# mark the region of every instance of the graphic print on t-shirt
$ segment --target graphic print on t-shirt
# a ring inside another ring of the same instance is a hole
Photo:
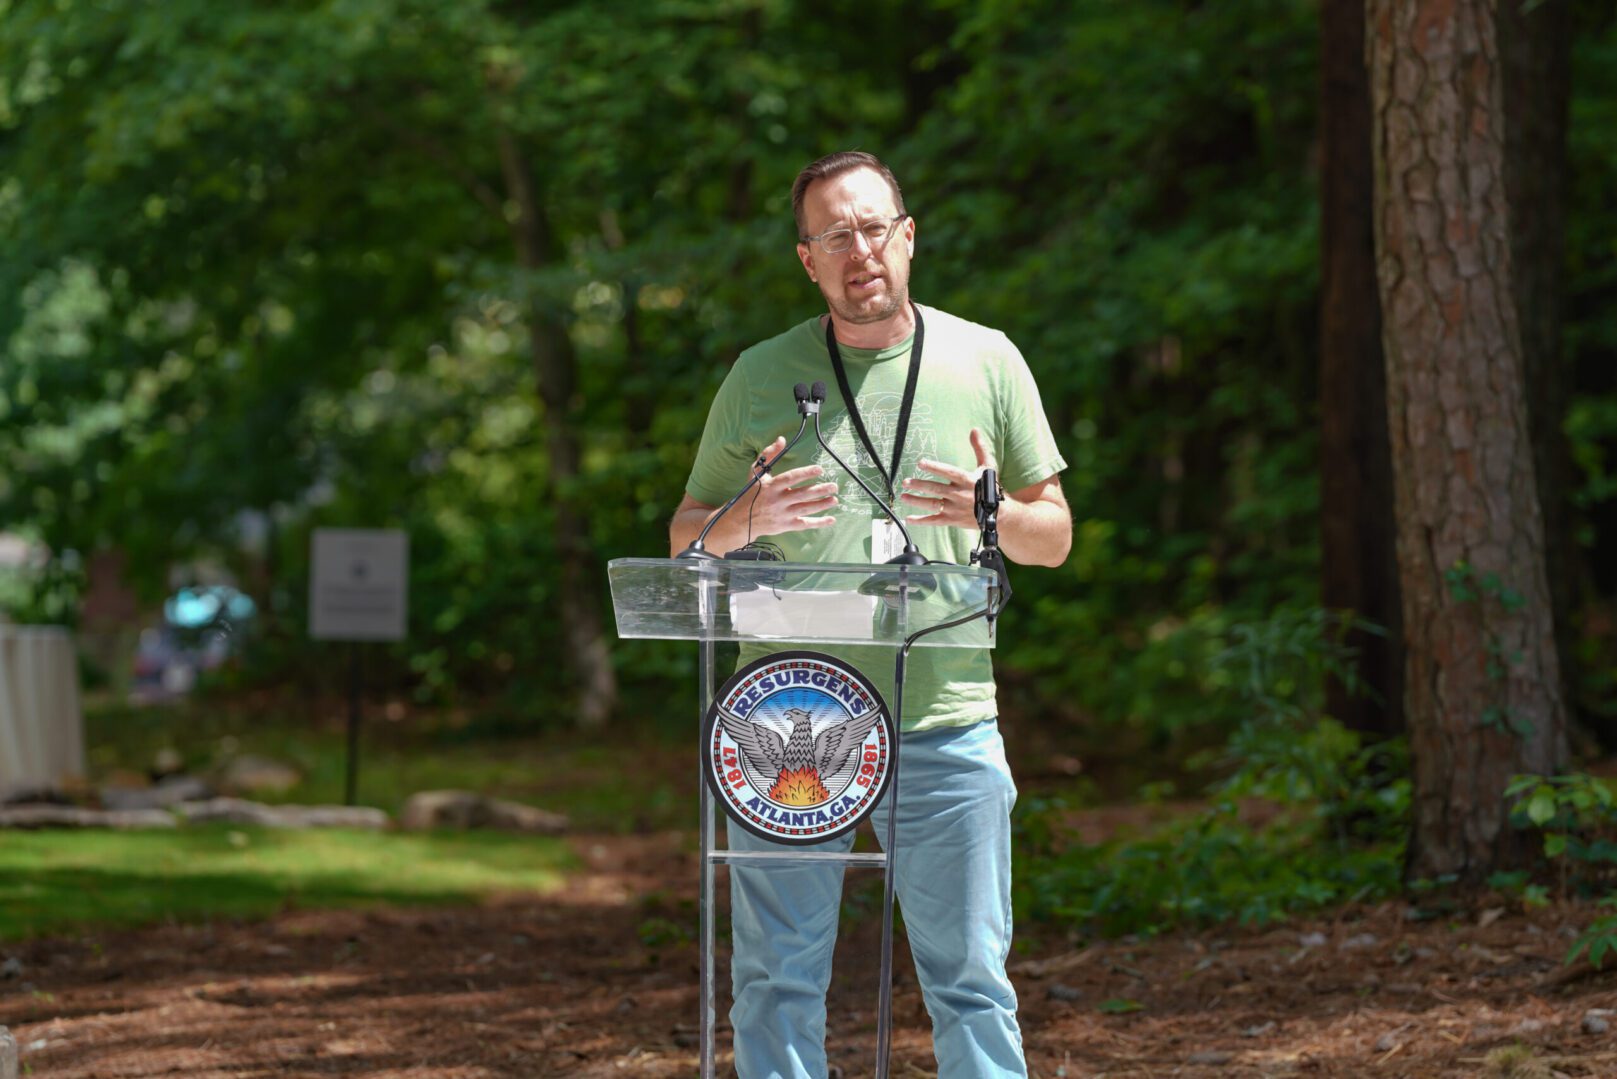
[[[892,464],[892,454],[902,402],[902,394],[887,392],[856,395],[857,404],[867,432],[881,459],[879,468],[871,459],[846,411],[840,411],[822,430],[828,445],[879,495],[885,498],[889,495],[881,474]],[[937,436],[931,405],[918,401],[912,407],[899,474],[893,480],[891,499],[896,508],[904,477],[915,475],[919,459],[939,459]],[[823,449],[817,448],[812,462],[840,481],[843,472]],[[843,505],[863,505],[867,498],[850,479],[840,495]],[[873,516],[882,512],[872,503],[868,508]]]

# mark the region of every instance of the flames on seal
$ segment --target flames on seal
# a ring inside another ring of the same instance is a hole
[[[831,796],[822,783],[816,769],[811,766],[798,769],[783,769],[776,781],[767,793],[769,798],[780,804],[799,806],[813,806],[828,801]]]

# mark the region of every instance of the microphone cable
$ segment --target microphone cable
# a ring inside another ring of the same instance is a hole
[[[711,530],[748,492],[758,485],[763,476],[770,473],[772,469],[803,437],[811,414],[816,417],[816,427],[818,422],[819,402],[810,402],[810,387],[800,382],[795,385],[793,390],[801,419],[799,430],[780,452],[756,469],[748,483],[706,522],[696,538],[676,558],[713,559],[718,557],[705,549],[704,541]],[[821,390],[820,401],[824,400],[823,383],[815,383]]]
[[[810,391],[810,399],[815,405],[812,411],[815,436],[819,444],[825,451],[865,492],[886,514],[899,530],[904,540],[904,551],[889,563],[917,565],[929,564],[930,560],[920,554],[906,526],[890,506],[877,495],[867,483],[835,453],[823,437],[819,421],[820,415],[818,404],[826,399],[826,384],[822,381],[816,381]]]

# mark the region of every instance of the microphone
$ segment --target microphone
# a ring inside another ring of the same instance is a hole
[[[999,593],[987,616],[991,627],[1012,594],[1007,562],[998,544],[997,511],[1004,501],[996,470],[985,468],[975,484],[974,514],[980,529],[979,548],[970,555],[970,562],[996,572]]]
[[[708,520],[698,535],[689,546],[678,554],[676,558],[716,560],[720,557],[706,550],[704,542],[709,532],[740,500],[751,489],[791,450],[804,435],[810,414],[815,415],[816,429],[818,425],[818,403],[809,402],[810,390],[801,382],[795,385],[793,391],[801,418],[799,430],[780,452],[767,461],[760,457],[758,468],[745,486]],[[815,383],[820,389],[823,401],[823,383]]]
[[[985,468],[976,481],[974,493],[974,514],[982,534],[981,546],[985,548],[998,548],[997,520],[997,510],[1003,501],[996,470]]]
[[[812,390],[800,381],[794,387],[794,396],[797,402],[797,409],[800,416],[818,415],[825,396],[824,382],[816,382]]]
[[[908,565],[925,565],[928,561],[917,549],[909,532],[892,507],[885,501],[852,469],[838,456],[824,440],[819,421],[819,406],[826,399],[827,391],[824,381],[815,381],[810,391],[811,405],[816,439],[825,451],[877,504],[898,528],[904,539],[904,549],[899,555],[889,560],[887,564]]]

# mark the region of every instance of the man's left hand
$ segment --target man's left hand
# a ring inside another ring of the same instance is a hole
[[[920,469],[940,478],[936,480],[929,479],[905,478],[900,501],[909,506],[931,510],[929,514],[905,518],[908,524],[978,528],[975,513],[975,486],[984,469],[996,468],[981,429],[972,428],[969,438],[977,461],[976,471],[970,471],[945,463],[922,458],[918,463]]]

